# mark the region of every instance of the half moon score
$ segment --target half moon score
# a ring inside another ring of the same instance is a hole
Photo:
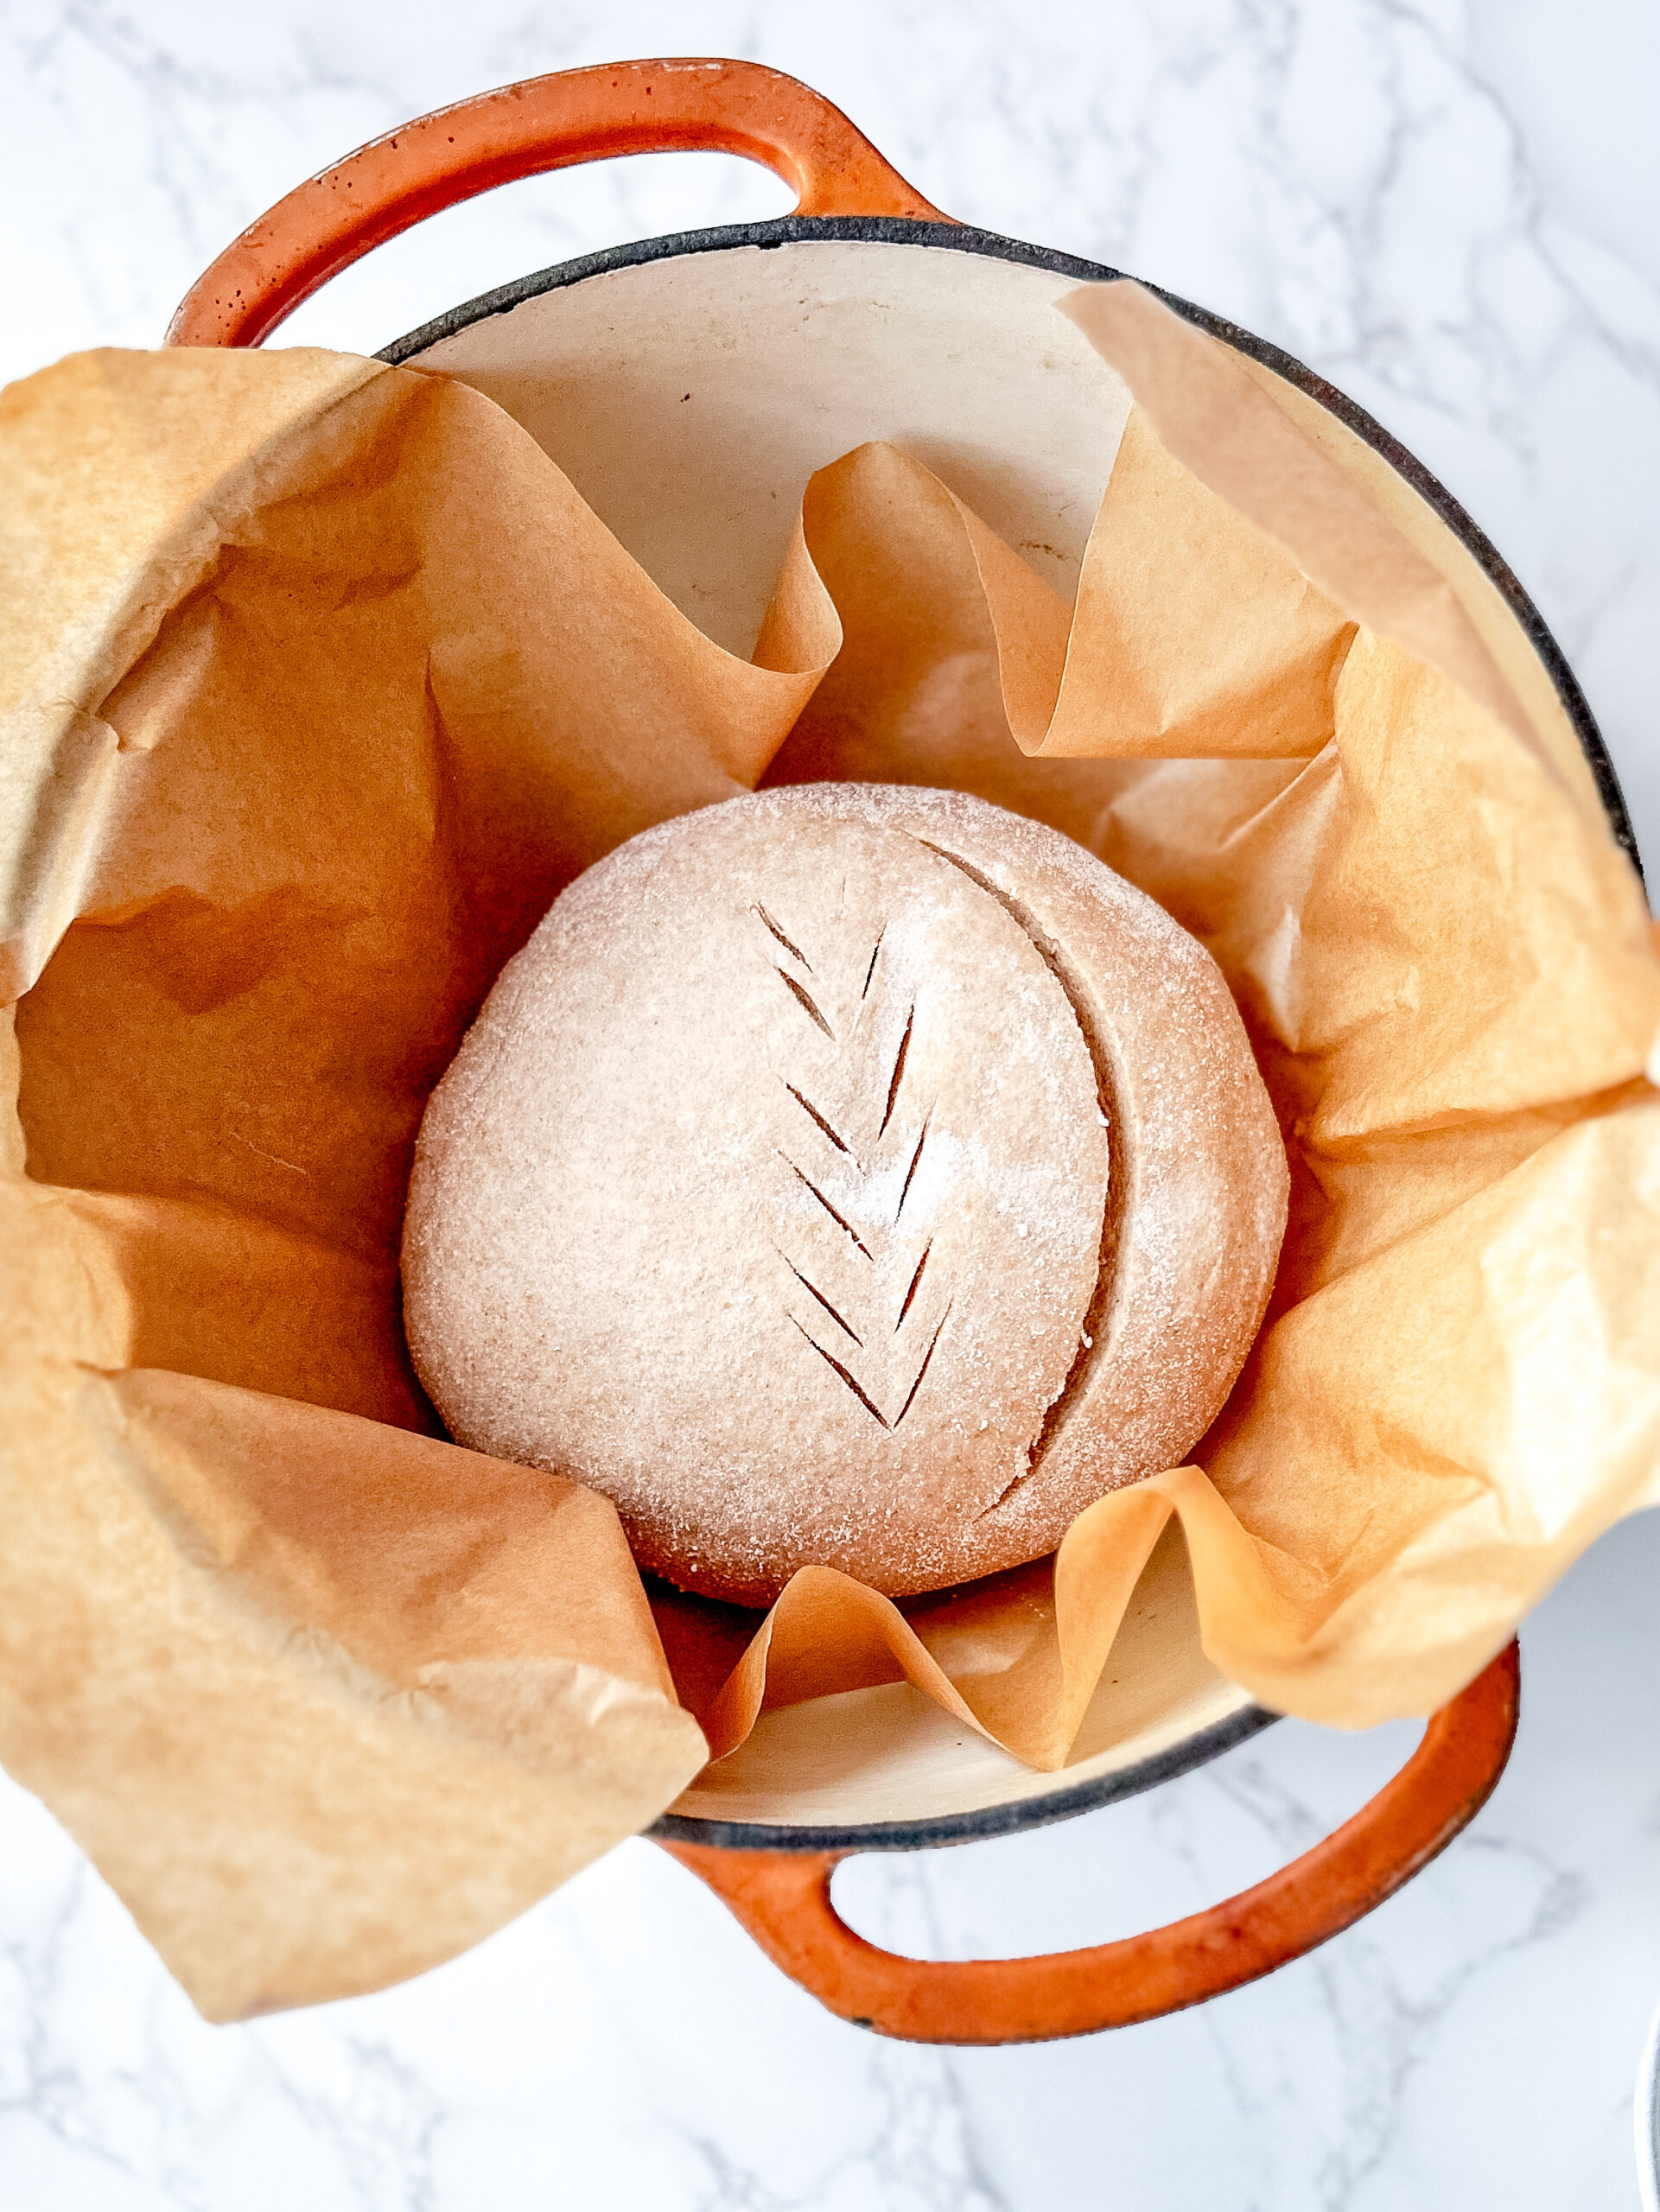
[[[429,1105],[417,1147],[403,1245],[406,1324],[417,1370],[459,1442],[588,1483],[616,1501],[640,1564],[688,1590],[764,1606],[800,1566],[831,1565],[893,1596],[939,1588],[1040,1556],[1097,1496],[1178,1461],[1221,1408],[1262,1319],[1284,1225],[1288,1175],[1278,1132],[1236,1008],[1210,957],[1152,902],[1062,835],[955,792],[825,785],[757,794],[679,817],[633,839],[573,883],[506,970]]]

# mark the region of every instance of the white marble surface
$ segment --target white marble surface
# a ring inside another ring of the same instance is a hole
[[[630,1844],[476,1953],[400,1992],[227,2031],[203,2027],[72,1844],[22,1791],[0,1795],[0,2206],[57,2212],[287,2208],[653,2207],[653,2212],[1002,2212],[1002,2208],[1294,2212],[1636,2206],[1630,2089],[1660,1964],[1660,1515],[1606,1538],[1530,1624],[1522,1743],[1495,1802],[1446,1857],[1369,1923],[1269,1981],[1172,2021],[1071,2044],[985,2053],[909,2050],[841,2027],[781,1980],[714,1903],[647,1844]],[[711,52],[756,56],[817,83],[935,202],[968,220],[1113,263],[1201,301],[1284,345],[1349,390],[1444,477],[1511,561],[1565,645],[1610,739],[1644,848],[1660,862],[1660,752],[1647,669],[1660,601],[1660,11],[1642,0],[1110,0],[1037,10],[1007,0],[843,0],[825,10],[714,0],[555,6],[531,0],[271,0],[258,12],[176,0],[0,0],[0,376],[94,342],[154,343],[185,285],[237,229],[305,174],[414,112],[515,75],[633,54]],[[1153,1923],[1253,1878],[1358,1804],[1404,1753],[1410,1729],[1352,1740],[1288,1725],[1165,1791],[1051,1831],[925,1858],[863,1860],[841,1877],[843,1907],[874,1937],[947,1956],[1063,1945]],[[451,214],[378,255],[300,310],[285,337],[369,349],[488,284],[620,238],[782,213],[782,187],[720,157],[671,156],[535,181]]]

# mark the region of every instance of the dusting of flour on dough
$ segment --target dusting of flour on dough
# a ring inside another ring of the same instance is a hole
[[[460,1441],[582,1479],[615,1498],[642,1561],[684,1586],[761,1604],[804,1562],[828,1562],[896,1594],[965,1580],[1046,1550],[1091,1496],[1171,1461],[1218,1406],[1259,1318],[1283,1216],[1284,1161],[1237,1015],[1209,957],[1151,903],[1059,835],[956,794],[811,785],[731,802],[646,831],[577,880],[506,971],[428,1109],[405,1232],[406,1313],[417,1368]]]

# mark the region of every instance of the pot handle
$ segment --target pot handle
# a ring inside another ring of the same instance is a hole
[[[1039,1958],[945,1962],[915,1961],[881,1950],[852,1931],[834,1910],[829,1885],[843,1853],[744,1852],[671,1842],[662,1846],[714,1890],[777,1965],[830,2010],[853,2024],[911,2042],[978,2045],[1053,2039],[1151,2020],[1233,1989],[1301,1956],[1371,1911],[1438,1854],[1480,1809],[1504,1770],[1519,1715],[1519,1649],[1514,1642],[1458,1697],[1432,1717],[1410,1761],[1358,1814],[1294,1862],[1242,1894],[1154,1932]]]
[[[288,194],[229,245],[184,296],[166,335],[169,345],[258,346],[307,297],[371,249],[446,207],[521,177],[600,158],[664,150],[721,150],[766,165],[797,192],[802,216],[890,216],[938,222],[951,221],[915,192],[830,102],[798,80],[754,62],[696,59],[637,60],[544,75],[482,94],[419,118],[370,143]]]

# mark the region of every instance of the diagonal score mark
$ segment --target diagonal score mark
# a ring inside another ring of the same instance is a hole
[[[832,1043],[836,1042],[835,1034],[829,1023],[811,997],[804,987],[780,968],[775,968],[775,971],[815,1024]]]
[[[897,1226],[920,1160],[931,1122],[932,1109],[931,1106],[924,1122],[911,1162],[906,1173],[895,1213],[894,1225]]]
[[[951,1308],[949,1303],[936,1328],[910,1390],[892,1426],[896,1429],[907,1413],[920,1388]]]
[[[931,1236],[919,1259],[894,1324],[894,1334],[897,1335],[915,1298],[931,1252],[932,1240]]]
[[[785,1088],[839,1151],[853,1158],[851,1149],[826,1119],[793,1084],[784,1079]]]
[[[885,934],[885,924],[879,934],[873,950],[861,995],[862,1001],[868,996]]]
[[[787,1317],[840,1378],[852,1394],[886,1431],[889,1424],[847,1368],[824,1348],[792,1314]]]
[[[879,1137],[885,1133],[894,1113],[905,1068],[914,1022],[915,1006],[913,1002],[907,1014],[905,1028],[899,1046],[889,1086],[886,1107],[879,1132]]]
[[[868,1261],[874,1256],[852,1227],[796,1164],[779,1148],[778,1154],[836,1224],[849,1238]]]
[[[851,1327],[817,1287],[793,1264],[777,1245],[773,1249],[804,1288],[812,1296],[826,1313],[862,1351],[864,1347],[862,1339]]]
[[[814,972],[811,963],[797,945],[787,936],[773,918],[761,904],[755,902],[751,910],[777,942],[794,957],[810,974]]]

